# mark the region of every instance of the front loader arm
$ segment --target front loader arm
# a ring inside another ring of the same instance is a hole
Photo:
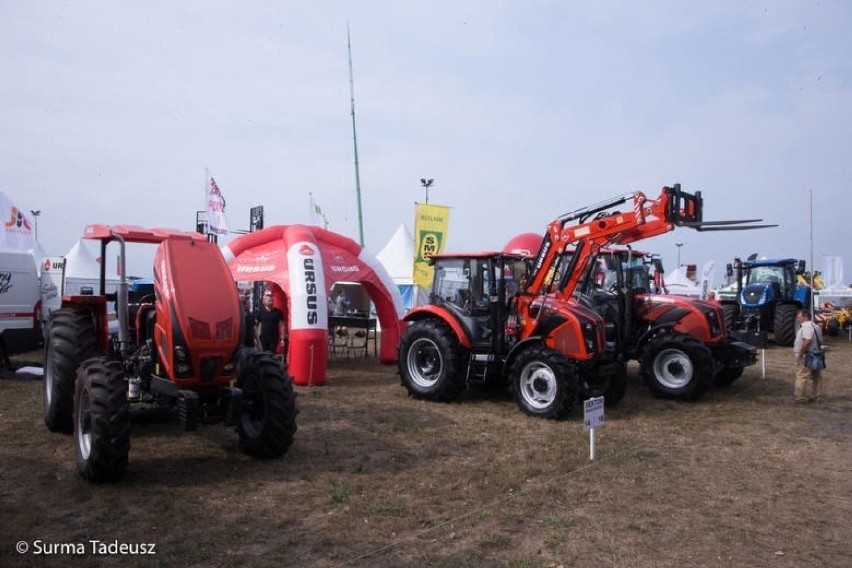
[[[543,242],[532,268],[529,291],[537,294],[552,285],[552,280],[556,275],[555,266],[564,257],[563,253],[567,247],[575,247],[567,266],[560,267],[558,271],[559,281],[556,289],[566,298],[573,294],[589,263],[603,247],[615,245],[625,245],[672,231],[677,225],[699,230],[737,230],[763,228],[775,225],[752,225],[756,220],[703,222],[703,199],[700,191],[693,194],[682,191],[679,183],[671,187],[663,187],[659,196],[651,201],[640,191],[623,195],[604,202],[563,215],[550,223]],[[615,208],[630,202],[632,206],[629,210],[621,211]]]

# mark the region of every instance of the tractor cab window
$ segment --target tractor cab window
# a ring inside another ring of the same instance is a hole
[[[432,295],[443,303],[448,303],[468,312],[476,307],[487,306],[488,294],[487,262],[475,259],[440,259],[435,266],[435,274]]]
[[[749,272],[747,282],[748,284],[757,283],[775,283],[780,284],[784,282],[784,267],[778,266],[756,266]]]

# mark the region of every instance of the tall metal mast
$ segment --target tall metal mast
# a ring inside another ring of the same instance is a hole
[[[353,136],[354,158],[357,207],[358,211],[359,243],[363,248],[364,242],[363,220],[361,198],[360,178],[358,152],[356,129],[355,112],[353,71],[349,25],[347,22],[347,40],[350,87],[351,113]]]

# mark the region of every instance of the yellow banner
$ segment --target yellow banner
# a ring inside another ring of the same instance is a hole
[[[416,285],[427,289],[431,288],[434,273],[434,269],[428,263],[430,256],[443,252],[445,243],[449,220],[449,207],[444,206],[418,203],[416,210],[414,238],[415,244],[415,251],[413,280]]]

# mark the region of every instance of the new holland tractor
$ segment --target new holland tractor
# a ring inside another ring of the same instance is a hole
[[[810,309],[812,298],[811,286],[797,283],[797,274],[804,272],[806,262],[794,258],[776,259],[759,259],[754,254],[746,261],[736,258],[731,270],[736,282],[736,301],[722,300],[726,325],[744,340],[757,345],[765,345],[769,331],[773,333],[775,342],[782,346],[792,346],[795,338],[796,313],[800,309]]]
[[[84,238],[100,241],[102,259],[107,258],[108,245],[117,244],[120,279],[115,292],[106,291],[105,263],[101,263],[100,290],[62,298],[62,307],[50,314],[45,340],[44,419],[50,431],[73,434],[77,468],[83,478],[95,483],[115,481],[125,473],[130,451],[131,412],[158,411],[177,418],[185,430],[195,430],[199,424],[222,422],[236,427],[241,447],[250,455],[263,458],[279,458],[290,448],[296,429],[295,395],[290,377],[270,354],[241,348],[244,320],[235,282],[218,248],[197,233],[126,226],[89,225],[84,232]],[[154,260],[154,294],[130,299],[125,269],[126,242],[157,244]],[[116,320],[107,313],[109,304],[115,305]]]

